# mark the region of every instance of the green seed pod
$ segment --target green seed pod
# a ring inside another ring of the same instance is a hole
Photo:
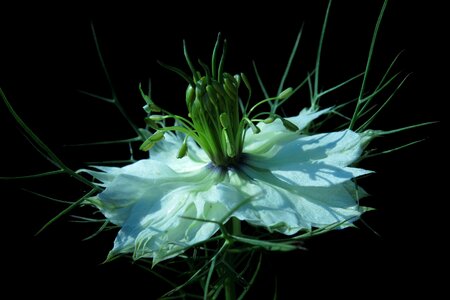
[[[224,129],[230,128],[229,127],[229,119],[227,114],[226,113],[222,113],[219,117],[220,122],[223,128]]]
[[[163,131],[157,130],[149,139],[154,142],[157,142],[165,138],[164,137],[165,132]]]
[[[149,138],[145,140],[139,148],[139,150],[143,151],[147,151],[151,149],[155,144],[156,143],[151,140],[151,137],[149,137]]]
[[[164,139],[164,131],[157,130],[153,135],[152,135],[141,145],[139,149],[143,151],[147,151],[153,147],[157,142],[163,139]]]
[[[187,141],[187,137],[186,137],[183,142],[181,147],[178,152],[177,157],[179,159],[180,159],[187,155],[188,150]]]
[[[149,137],[140,147],[139,149],[142,151],[147,151],[151,149],[155,144],[155,142],[151,141]]]
[[[186,102],[188,109],[190,108],[193,103],[193,102],[195,99],[195,89],[189,84],[186,90]]]
[[[275,120],[275,118],[271,116],[267,118],[262,121],[266,124],[270,124],[274,122]]]
[[[279,94],[277,98],[279,99],[283,99],[287,98],[293,94],[293,89],[290,87],[286,89]]]
[[[147,118],[145,119],[149,119],[153,121],[162,121],[162,120],[167,118],[167,116],[161,115],[160,115],[153,114],[151,115]]]

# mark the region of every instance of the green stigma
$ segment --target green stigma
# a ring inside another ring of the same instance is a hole
[[[151,99],[149,95],[144,94],[140,86],[141,93],[146,103],[144,109],[150,115],[145,119],[148,126],[156,131],[142,145],[140,149],[146,151],[158,142],[164,138],[164,131],[177,131],[183,133],[186,137],[177,157],[182,159],[188,152],[187,139],[192,138],[207,154],[215,166],[224,167],[237,164],[242,152],[246,128],[251,128],[254,133],[258,133],[259,129],[254,123],[257,119],[253,120],[248,117],[250,113],[261,104],[289,97],[293,89],[288,88],[277,97],[265,99],[261,101],[246,112],[248,105],[244,105],[239,95],[239,87],[243,82],[248,91],[247,103],[251,97],[251,88],[247,78],[243,73],[234,76],[223,71],[226,53],[227,40],[224,40],[220,59],[218,59],[218,51],[221,40],[220,32],[213,50],[210,68],[201,60],[197,61],[202,71],[197,70],[189,57],[185,43],[183,43],[185,58],[191,72],[191,77],[180,69],[158,62],[164,67],[176,73],[186,80],[188,84],[186,91],[186,105],[189,113],[187,118],[172,114],[156,105]],[[281,118],[284,125],[287,121],[272,112],[268,113],[272,119]],[[166,123],[169,118],[175,120],[171,126]]]
[[[222,54],[219,61],[217,54],[220,42],[220,34],[219,34],[212,54],[211,67],[199,60],[199,64],[203,72],[197,70],[191,61],[184,42],[184,54],[192,74],[191,77],[181,70],[159,62],[162,66],[178,74],[188,82],[188,86],[186,90],[186,103],[190,118],[185,118],[171,114],[155,105],[149,95],[145,95],[141,90],[143,97],[147,104],[143,108],[150,114],[146,119],[146,124],[157,131],[141,145],[141,150],[147,151],[157,142],[162,139],[164,131],[178,131],[183,133],[187,136],[178,155],[179,159],[187,154],[187,138],[192,138],[207,154],[214,165],[224,167],[234,164],[238,161],[243,147],[243,134],[247,124],[242,121],[240,109],[240,99],[238,93],[241,80],[240,74],[233,76],[223,71],[226,52],[226,40],[224,40]],[[173,126],[166,126],[165,120],[171,118],[176,120]],[[152,115],[152,112],[162,112],[166,115]]]
[[[240,75],[233,76],[227,73],[222,72],[221,68],[223,60],[223,55],[221,62],[217,71],[209,72],[207,66],[201,63],[205,71],[206,75],[202,76],[192,68],[194,81],[188,85],[186,92],[186,102],[187,106],[194,130],[197,136],[195,140],[203,149],[208,155],[213,163],[217,166],[227,166],[237,161],[242,150],[243,144],[243,126],[241,119],[239,108],[239,98],[238,93],[240,82]],[[211,68],[214,70],[214,63]]]

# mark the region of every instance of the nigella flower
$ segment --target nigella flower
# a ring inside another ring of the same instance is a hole
[[[174,115],[157,106],[148,95],[142,94],[147,103],[144,108],[149,114],[146,122],[154,131],[141,146],[141,150],[150,150],[150,157],[124,167],[96,167],[100,171],[84,170],[100,181],[104,190],[87,201],[99,209],[109,221],[121,227],[109,256],[132,252],[135,259],[143,257],[153,258],[154,263],[178,255],[190,246],[200,243],[212,237],[226,221],[232,218],[287,235],[292,235],[301,231],[328,227],[335,224],[337,229],[351,225],[365,210],[357,201],[365,195],[352,179],[371,172],[351,165],[359,159],[368,140],[368,135],[348,130],[316,134],[308,134],[308,126],[316,119],[331,112],[331,108],[320,110],[314,106],[302,109],[298,115],[285,118],[277,114],[276,110],[280,104],[293,95],[293,90],[288,88],[276,97],[265,99],[249,109],[239,95],[239,89],[243,82],[251,96],[251,89],[247,79],[243,74],[233,76],[223,71],[224,56],[217,62],[218,41],[214,49],[211,68],[200,62],[204,72],[204,76],[195,69],[185,49],[186,60],[192,72],[192,77],[178,69],[163,65],[181,75],[188,83],[186,102],[189,113],[188,118]],[[270,104],[270,112],[255,112],[264,104]]]

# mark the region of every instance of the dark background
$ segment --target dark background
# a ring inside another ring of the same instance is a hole
[[[90,26],[93,21],[108,69],[120,100],[132,119],[139,125],[144,115],[137,84],[152,78],[154,100],[173,112],[184,113],[184,81],[157,65],[156,59],[186,69],[182,53],[182,39],[186,39],[191,55],[208,61],[217,33],[222,32],[229,42],[226,70],[231,73],[246,72],[256,91],[257,85],[250,62],[255,60],[265,80],[274,93],[298,31],[304,22],[304,33],[288,85],[295,85],[312,69],[327,1],[302,1],[281,3],[244,8],[242,3],[202,3],[155,5],[116,5],[100,8],[80,5],[47,7],[5,8],[1,22],[0,85],[20,116],[68,165],[76,169],[88,160],[125,159],[130,156],[126,147],[72,148],[61,145],[132,137],[134,133],[112,105],[78,94],[79,89],[109,97],[109,89],[97,56]],[[443,184],[446,173],[441,131],[444,126],[443,112],[447,75],[438,73],[445,68],[443,41],[448,34],[439,13],[444,9],[431,5],[425,6],[404,1],[391,1],[385,14],[374,55],[372,85],[398,53],[405,50],[394,70],[412,74],[394,100],[372,127],[386,130],[426,121],[441,121],[440,123],[379,140],[373,146],[384,149],[421,139],[426,141],[402,151],[364,161],[361,166],[377,172],[361,182],[372,195],[364,204],[377,208],[363,218],[380,236],[359,222],[360,229],[348,229],[316,238],[307,243],[308,252],[279,253],[267,254],[264,266],[253,292],[271,300],[276,275],[280,299],[292,299],[294,294],[352,296],[433,293],[441,286],[439,274],[446,265],[443,228],[445,218]],[[38,236],[33,235],[64,206],[25,192],[23,188],[67,200],[75,200],[85,189],[65,177],[23,181],[0,181],[3,225],[1,242],[3,285],[18,296],[30,291],[36,296],[56,298],[66,294],[112,296],[124,291],[130,296],[146,295],[151,299],[165,289],[160,282],[126,260],[101,265],[112,245],[114,234],[109,232],[89,241],[81,240],[95,231],[95,226],[72,223],[70,217],[63,218]],[[334,1],[324,46],[321,73],[322,88],[327,88],[363,70],[372,32],[383,1]],[[26,141],[12,118],[0,103],[1,152],[2,164],[0,176],[22,175],[51,170],[52,166]],[[304,92],[289,108],[291,115],[308,103]],[[330,98],[329,106],[341,100]]]

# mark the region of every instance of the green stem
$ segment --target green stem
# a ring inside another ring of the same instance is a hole
[[[233,236],[237,236],[241,235],[241,222],[240,220],[236,218],[232,218],[232,234]]]
[[[225,279],[224,285],[225,283],[225,299],[228,300],[235,300],[236,298],[235,288],[234,279],[229,276]]]
[[[234,261],[229,251],[226,255],[226,262],[228,266],[228,269],[225,269],[226,275],[227,277],[224,282],[225,296],[226,300],[236,300],[235,275],[233,271],[234,269]],[[235,218],[231,218],[231,224],[229,224],[232,236],[237,236],[241,235],[241,221]]]

